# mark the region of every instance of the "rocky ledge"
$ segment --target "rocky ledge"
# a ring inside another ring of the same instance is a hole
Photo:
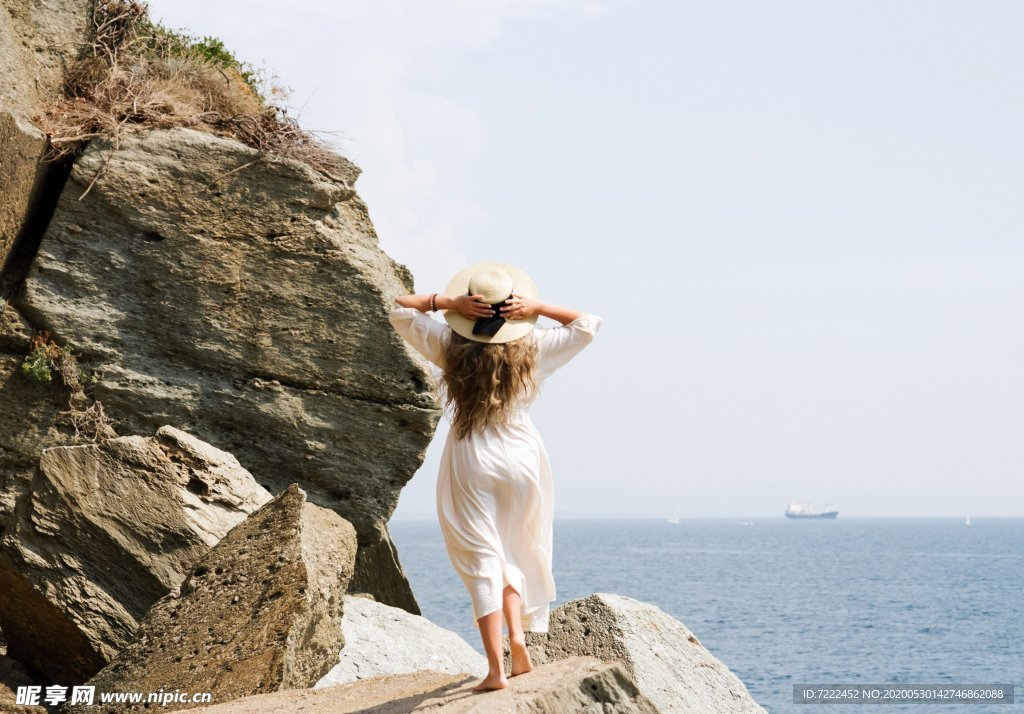
[[[285,711],[312,714],[359,712],[367,714],[399,714],[434,711],[457,714],[504,712],[512,713],[577,714],[655,714],[659,711],[635,686],[621,664],[590,657],[574,657],[538,667],[528,673],[510,678],[508,688],[486,692],[471,691],[478,680],[474,676],[454,675],[427,670],[401,675],[382,675],[331,688],[289,692],[247,698],[225,704],[202,708],[203,714],[255,714]]]

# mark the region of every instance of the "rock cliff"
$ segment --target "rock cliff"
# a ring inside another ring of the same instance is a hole
[[[16,0],[3,0],[5,42],[23,47],[1,64],[0,165],[10,178],[0,199],[1,243],[6,259],[0,282],[6,302],[0,339],[0,515],[11,512],[44,447],[76,442],[61,389],[18,381],[30,337],[44,329],[55,344],[75,351],[78,365],[96,378],[89,395],[103,406],[117,434],[148,434],[167,423],[234,454],[262,485],[275,493],[291,482],[300,483],[312,501],[334,510],[357,527],[360,551],[352,589],[373,594],[377,600],[419,613],[386,527],[403,485],[418,468],[439,416],[427,365],[394,334],[385,317],[393,296],[412,290],[412,275],[380,250],[366,207],[353,188],[359,169],[339,158],[342,171],[328,175],[294,159],[273,158],[235,139],[184,127],[150,130],[116,142],[94,138],[73,162],[41,163],[47,139],[28,119],[39,93],[58,91],[60,70],[83,39],[86,3],[54,0],[27,14]],[[40,45],[64,47],[64,54],[24,50]]]
[[[353,167],[346,180],[330,180],[297,161],[266,159],[240,142],[184,127],[130,136],[117,147],[96,139],[77,160],[13,305],[34,328],[47,330],[60,343],[77,347],[79,365],[98,376],[92,391],[123,433],[148,433],[161,424],[173,424],[232,454],[272,493],[296,481],[315,503],[334,509],[358,528],[361,555],[354,587],[371,593],[380,601],[419,612],[385,527],[402,488],[419,466],[439,417],[425,366],[402,345],[385,318],[392,297],[413,287],[409,273],[380,250],[364,205],[350,186],[357,172]]]

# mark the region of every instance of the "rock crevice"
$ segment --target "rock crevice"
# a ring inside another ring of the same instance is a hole
[[[43,155],[35,157],[38,168],[33,188],[27,198],[24,214],[17,230],[7,242],[6,251],[0,249],[0,257],[5,257],[0,274],[0,300],[14,300],[40,245],[72,169],[75,157],[71,155],[52,161],[45,161]],[[0,114],[0,134],[6,135],[11,123],[21,121],[8,114]],[[39,145],[45,154],[48,143],[40,131]],[[5,136],[0,136],[0,144],[10,153],[11,147]],[[35,127],[22,125],[22,131],[28,132]],[[46,326],[34,325],[39,330]]]

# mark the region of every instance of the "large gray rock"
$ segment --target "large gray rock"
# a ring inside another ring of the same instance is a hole
[[[238,463],[234,457],[172,427],[163,426],[154,437],[125,436],[89,445],[50,448],[43,451],[31,489],[20,498],[0,540],[0,622],[11,656],[33,667],[51,682],[80,683],[97,671],[129,642],[140,620],[157,600],[179,586],[194,562],[271,496]]]
[[[552,611],[548,633],[526,633],[527,646],[535,665],[583,655],[622,662],[640,691],[664,713],[674,712],[700,714],[765,712],[750,695],[745,686],[724,664],[712,655],[684,625],[654,605],[616,594],[598,593],[568,602]],[[506,667],[510,666],[506,636]]]
[[[345,176],[329,178],[296,161],[269,159],[235,140],[179,127],[126,137],[117,151],[106,141],[94,140],[76,164],[15,305],[31,324],[48,328],[63,342],[77,347],[82,365],[102,375],[94,394],[123,431],[146,433],[168,422],[233,453],[273,493],[297,481],[315,503],[335,510],[358,529],[360,550],[352,589],[372,593],[379,601],[419,613],[386,527],[402,487],[419,467],[440,415],[428,364],[405,344],[386,321],[394,296],[413,290],[411,274],[380,250],[366,208],[350,186],[359,170],[351,166]],[[101,169],[95,185],[82,201],[78,199]]]
[[[337,664],[315,684],[316,688],[330,687],[380,675],[404,674],[426,669],[439,672],[474,674],[482,678],[488,670],[486,659],[455,633],[441,628],[423,617],[362,597],[346,596],[342,626],[346,645],[340,652]]]
[[[477,693],[471,690],[479,681],[475,676],[444,673],[426,670],[409,674],[383,675],[339,686],[320,689],[293,691],[247,698],[232,702],[201,708],[202,714],[255,714],[285,712],[308,714],[339,714],[350,712],[381,714],[407,714],[411,712],[439,711],[445,714],[542,714],[658,714],[658,709],[640,693],[619,662],[605,662],[589,657],[576,657],[550,663],[527,673],[509,679],[509,686],[503,689]]]
[[[355,566],[356,536],[353,526],[331,511],[306,502],[304,491],[293,484],[238,526],[196,564],[177,597],[169,595],[157,603],[140,624],[134,640],[89,683],[99,691],[165,691],[210,692],[220,701],[281,690],[311,687],[330,670],[345,642],[341,627],[345,591]],[[126,705],[106,711],[131,711],[147,707]],[[169,704],[166,711],[191,705]]]

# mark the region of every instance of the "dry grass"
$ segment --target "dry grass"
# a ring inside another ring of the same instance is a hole
[[[77,152],[90,138],[110,137],[117,147],[125,134],[149,129],[184,126],[234,138],[267,155],[297,159],[336,179],[346,163],[312,132],[302,128],[281,103],[288,97],[288,89],[264,78],[253,66],[237,61],[215,37],[197,38],[164,28],[150,20],[148,4],[139,0],[95,0],[91,15],[91,35],[65,76],[64,95],[48,103],[36,118],[51,137],[50,160]]]
[[[113,422],[105,412],[102,403],[96,399],[86,408],[73,407],[61,413],[67,416],[75,432],[75,441],[82,441],[95,442],[107,438],[115,438],[117,434],[113,427]]]

